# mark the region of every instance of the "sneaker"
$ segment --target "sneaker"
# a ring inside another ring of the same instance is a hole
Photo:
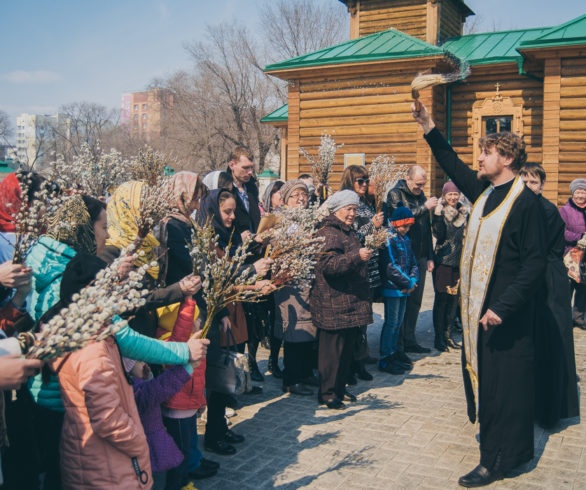
[[[407,364],[413,364],[413,361],[402,351],[398,351],[393,354],[393,356],[394,356],[400,361]]]
[[[400,367],[394,363],[390,361],[386,360],[380,360],[378,365],[378,369],[379,371],[389,373],[395,375],[400,375],[405,373],[405,370]]]
[[[415,344],[411,345],[406,345],[404,351],[406,352],[422,354],[425,353],[430,353],[431,349],[422,346],[418,344]]]

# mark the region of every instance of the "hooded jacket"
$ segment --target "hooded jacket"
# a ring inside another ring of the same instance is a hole
[[[410,209],[415,218],[415,222],[407,235],[410,238],[413,251],[418,260],[422,259],[433,260],[433,252],[430,211],[425,207],[426,198],[423,192],[418,195],[413,194],[407,185],[406,181],[402,179],[388,192],[387,199],[386,217],[389,218],[401,202]]]
[[[60,455],[63,488],[83,490],[90,489],[149,489],[153,486],[148,446],[135,401],[132,387],[125,373],[117,346],[113,336],[104,341],[92,343],[79,351],[72,353],[62,364],[59,375],[65,410],[62,432]],[[142,483],[133,463],[133,457],[144,479]]]
[[[403,297],[408,295],[400,291],[413,288],[417,283],[419,279],[419,273],[416,258],[411,247],[411,242],[408,236],[402,236],[391,227],[386,249],[382,250],[379,257],[379,265],[382,282],[382,297]]]

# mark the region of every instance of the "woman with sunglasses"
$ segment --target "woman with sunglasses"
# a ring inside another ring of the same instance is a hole
[[[340,190],[350,189],[358,194],[360,200],[353,226],[363,246],[365,237],[373,231],[383,225],[383,213],[376,213],[374,206],[371,202],[369,192],[370,182],[367,167],[356,165],[350,165],[345,170],[342,176]],[[366,325],[362,329],[354,353],[353,371],[360,380],[373,380],[372,376],[365,368],[365,363],[376,361],[369,356],[366,332]],[[378,251],[374,251],[371,258],[368,262],[368,272],[369,284],[373,298],[381,283],[378,265]],[[352,375],[350,381],[355,383]]]

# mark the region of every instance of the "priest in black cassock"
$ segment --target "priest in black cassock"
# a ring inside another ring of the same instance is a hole
[[[534,331],[537,309],[537,291],[544,286],[546,247],[545,218],[537,196],[527,188],[517,174],[526,160],[525,146],[521,138],[514,134],[506,132],[489,135],[480,141],[481,154],[478,159],[478,171],[474,171],[461,161],[437,129],[425,106],[412,104],[413,117],[423,128],[425,137],[438,163],[468,199],[474,203],[463,248],[461,267],[461,312],[463,328],[463,370],[469,417],[472,422],[478,420],[480,432],[480,465],[459,479],[459,484],[466,487],[477,487],[490,484],[515,467],[532,459],[534,454],[535,373],[534,360]]]

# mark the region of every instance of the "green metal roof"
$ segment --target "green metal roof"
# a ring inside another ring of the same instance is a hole
[[[467,60],[472,65],[480,65],[515,62],[520,63],[523,59],[522,55],[517,51],[522,42],[536,39],[551,29],[550,27],[525,29],[506,31],[475,34],[462,36],[448,40],[442,45],[443,48],[460,58]]]
[[[288,121],[288,104],[286,104],[272,112],[261,119],[260,121],[264,123],[269,122]]]
[[[10,173],[15,172],[15,169],[10,167],[8,164],[8,162],[0,161],[0,172],[3,173]]]
[[[266,66],[264,70],[268,72],[315,66],[385,60],[424,57],[444,54],[444,50],[395,29],[391,29],[355,39],[317,51],[284,61]]]
[[[586,44],[586,14],[569,21],[559,26],[550,28],[547,32],[537,38],[522,42],[520,48],[523,49],[563,46],[582,44]]]
[[[280,177],[280,175],[276,174],[276,173],[269,169],[266,169],[261,173],[256,176],[260,178],[262,177],[275,178],[279,179]]]

